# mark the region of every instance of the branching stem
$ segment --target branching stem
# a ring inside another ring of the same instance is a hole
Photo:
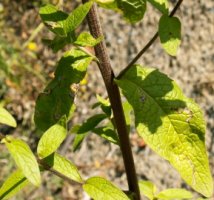
[[[152,38],[150,40],[145,46],[135,57],[127,66],[127,67],[124,68],[117,77],[118,80],[133,66],[145,52],[149,49],[151,45],[155,42],[159,35],[157,31]],[[172,17],[176,12],[180,6],[183,1],[184,0],[179,0],[172,11],[171,12],[169,16]]]
[[[129,137],[128,131],[127,131],[125,119],[122,104],[118,86],[114,82],[115,75],[114,74],[110,63],[110,59],[104,42],[104,41],[95,46],[95,54],[99,61],[98,66],[102,75],[107,91],[113,112],[115,122],[118,134],[120,141],[120,147],[123,158],[128,183],[129,187],[129,191],[135,193],[135,200],[140,200],[140,195],[138,183],[135,168]],[[99,20],[96,4],[94,4],[88,14],[87,18],[90,31],[93,37],[98,38],[103,36],[103,34]],[[81,0],[85,3],[89,0]]]

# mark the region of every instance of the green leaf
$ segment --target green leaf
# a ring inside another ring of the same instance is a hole
[[[68,44],[72,44],[75,41],[76,37],[74,32],[73,32],[68,36],[60,36],[56,35],[52,40],[48,39],[43,39],[43,42],[55,52],[55,53],[63,48]]]
[[[129,198],[119,189],[109,181],[101,177],[92,177],[88,179],[87,179],[84,185],[83,186],[84,191],[88,193],[89,196],[95,200],[129,200]]]
[[[22,172],[24,175],[33,185],[38,186],[40,185],[41,180],[39,168],[38,164],[34,155],[28,145],[23,141],[18,139],[14,139],[13,137],[9,136],[7,136],[3,141],[6,145],[15,162],[18,167]]]
[[[15,120],[11,114],[5,109],[2,107],[0,107],[0,123],[5,124],[9,126],[16,127],[17,125]]]
[[[105,119],[106,119],[107,116],[104,114],[97,114],[87,119],[80,127],[77,133],[82,133],[86,132],[91,131],[102,121]]]
[[[148,0],[148,2],[149,2],[156,8],[161,12],[164,14],[168,15],[169,10],[168,12],[169,5],[168,4],[168,0]]]
[[[66,137],[67,133],[67,120],[65,116],[63,116],[59,121],[58,123],[50,127],[43,135],[39,141],[37,148],[37,152],[40,158],[43,158],[48,156],[57,150]]]
[[[155,196],[155,194],[157,190],[155,185],[150,181],[145,181],[141,180],[140,182],[139,180],[139,188],[143,195],[144,195],[150,199],[153,200]]]
[[[39,10],[40,17],[41,17],[44,22],[59,22],[64,20],[67,19],[68,15],[67,13],[66,15],[66,13],[59,10],[58,9],[58,8],[51,4],[49,4],[42,6]]]
[[[66,36],[66,33],[63,26],[63,22],[68,18],[68,14],[65,13],[59,10],[54,6],[50,4],[48,4],[40,8],[39,12],[40,16],[42,19],[44,23],[49,29],[50,30],[56,34],[60,36]]]
[[[69,33],[76,29],[82,22],[86,16],[90,9],[93,4],[93,2],[90,2],[86,3],[77,7],[68,17],[63,23],[64,31],[67,33]]]
[[[117,0],[117,4],[119,9],[123,12],[124,17],[131,23],[135,23],[141,20],[144,16],[144,14],[146,10],[146,0]]]
[[[93,104],[93,108],[98,107],[96,106],[100,106],[103,112],[109,117],[111,117],[111,108],[110,104],[109,99],[105,99],[99,95],[96,95],[96,97],[98,101],[99,102],[94,105]]]
[[[78,149],[79,149],[83,141],[88,134],[88,132],[83,132],[85,133],[80,133],[76,134],[73,142],[72,147],[74,152]]]
[[[73,151],[76,151],[79,147],[84,139],[87,135],[89,131],[91,131],[102,121],[106,118],[106,115],[104,114],[98,114],[96,115],[95,115],[89,118],[80,126],[76,126],[75,129],[75,134],[76,132],[75,138],[73,144]],[[74,132],[73,130],[72,132]]]
[[[164,15],[160,18],[159,25],[159,30],[158,30],[160,38],[161,43],[165,51],[169,54],[173,56],[175,56],[177,53],[178,48],[181,42],[181,25],[180,20],[176,17],[170,17],[166,15]]]
[[[152,68],[147,68],[136,65],[131,67],[121,79],[116,81],[122,90],[125,96],[134,109],[135,123],[138,133],[151,148],[161,156],[170,162],[178,171],[186,182],[198,192],[207,197],[211,196],[213,192],[213,184],[211,175],[205,146],[205,123],[201,109],[192,100],[185,97],[176,83],[165,75]]]
[[[75,30],[82,22],[86,16],[90,9],[93,3],[94,2],[89,2],[87,3],[86,3],[77,7],[71,14],[64,13],[64,12],[59,10],[54,6],[50,4],[48,4],[40,8],[39,13],[43,21],[48,28],[57,35],[60,36],[67,36]]]
[[[146,9],[146,0],[95,0],[99,5],[105,8],[114,10],[122,14],[127,21],[134,24],[142,19],[143,19]]]
[[[129,132],[130,132],[131,121],[131,117],[132,107],[128,102],[129,101],[124,101],[122,105],[123,105],[124,115],[125,115],[126,125]]]
[[[34,119],[37,128],[45,132],[48,128],[57,123],[62,116],[66,115],[68,121],[70,120],[73,112],[75,108],[74,101],[76,91],[69,86],[77,84],[85,77],[87,66],[89,65],[93,58],[87,55],[80,50],[73,49],[70,51],[66,52],[64,56],[60,60],[57,67],[55,74],[55,78],[51,81],[45,89],[39,96],[36,102],[36,105]]]
[[[100,5],[100,6],[104,8],[109,9],[117,10],[118,8],[117,4],[117,0],[93,0]]]
[[[114,130],[109,127],[101,127],[93,129],[93,132],[105,139],[112,143],[119,145],[119,139],[117,134]]]
[[[82,32],[77,38],[75,42],[73,43],[80,46],[86,46],[91,47],[95,46],[102,41],[102,37],[100,37],[96,39],[89,33],[87,32]]]
[[[22,170],[17,170],[11,174],[4,182],[0,189],[0,200],[10,199],[11,198],[15,195],[21,190],[28,184],[29,184],[28,180],[25,177],[21,171]]]
[[[168,189],[161,191],[158,195],[157,193],[156,198],[166,200],[180,199],[182,200],[187,199],[191,199],[193,198],[193,194],[192,196],[191,192],[188,191],[184,189],[171,188],[173,189]]]
[[[66,177],[74,181],[81,183],[83,183],[83,179],[82,179],[76,166],[70,161],[59,154],[58,153],[54,153],[47,157],[42,160],[44,163],[53,169],[62,174]]]

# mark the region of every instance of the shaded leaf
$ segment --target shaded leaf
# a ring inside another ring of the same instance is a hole
[[[168,4],[168,0],[148,0],[148,2],[149,2],[156,8],[161,12],[164,14],[168,15],[168,11],[169,13],[168,9],[169,5]]]
[[[155,194],[157,190],[155,185],[150,181],[145,181],[141,180],[140,182],[139,180],[139,188],[143,195],[144,195],[150,199],[153,200],[155,196]]]
[[[135,23],[141,20],[143,17],[146,10],[146,0],[117,0],[118,8],[122,11],[125,18],[131,23]]]
[[[84,191],[88,193],[89,196],[95,200],[117,200],[129,200],[129,198],[119,189],[109,181],[101,177],[94,177],[87,179],[84,185],[83,186]]]
[[[112,143],[119,145],[119,139],[117,134],[114,130],[109,127],[101,127],[93,129],[93,132],[105,139]]]
[[[88,132],[83,132],[85,133],[77,133],[75,136],[74,140],[72,144],[73,151],[75,151],[80,148],[81,145],[83,141],[88,134]]]
[[[161,191],[158,195],[157,193],[156,198],[166,200],[180,199],[182,200],[187,199],[191,199],[193,198],[193,194],[192,196],[191,192],[188,191],[184,189],[171,188],[173,189],[168,189]]]
[[[25,177],[21,171],[22,170],[17,170],[11,174],[4,182],[0,189],[0,200],[10,199],[11,198],[15,195],[21,190],[28,184],[29,184],[28,180]]]
[[[105,114],[99,114],[95,115],[89,118],[81,125],[75,126],[75,132],[74,129],[71,131],[76,133],[75,138],[73,144],[73,151],[76,151],[79,147],[82,142],[87,135],[89,131],[91,131],[103,120],[107,117]]]
[[[9,126],[16,127],[17,125],[15,120],[11,114],[5,109],[2,107],[0,107],[0,123],[5,124]]]
[[[114,10],[122,14],[126,20],[130,22],[131,23],[135,23],[143,19],[146,9],[146,0],[95,0],[99,5],[105,8]]]
[[[13,137],[9,136],[7,136],[3,141],[6,145],[15,162],[18,167],[22,172],[24,175],[33,185],[38,186],[40,185],[41,180],[39,168],[38,164],[34,155],[28,145],[23,141],[18,139],[14,139]]]
[[[55,77],[48,85],[42,93],[38,96],[36,103],[34,119],[36,125],[39,130],[46,131],[50,127],[56,123],[62,116],[66,115],[68,121],[70,120],[73,112],[75,108],[74,101],[76,91],[71,88],[71,86],[77,84],[85,77],[87,66],[89,65],[93,58],[87,55],[80,50],[74,49],[70,51],[66,52],[59,62],[55,73]]]
[[[136,127],[139,134],[150,147],[156,152],[171,163],[178,171],[186,182],[198,192],[207,197],[211,197],[213,190],[213,184],[211,175],[205,146],[205,123],[201,109],[192,100],[185,97],[176,83],[165,75],[152,68],[147,68],[136,65],[131,68],[127,72],[121,79],[116,81],[122,90],[125,96],[134,109]]]
[[[58,123],[52,126],[44,133],[39,141],[37,148],[37,152],[40,158],[43,158],[48,156],[57,150],[66,137],[67,133],[67,120],[65,116],[61,118]]]
[[[53,50],[54,53],[55,51],[55,53],[63,48],[68,44],[72,44],[75,41],[76,37],[74,32],[73,32],[68,36],[60,36],[56,35],[52,40],[50,39],[43,39],[43,42]]]
[[[81,183],[83,183],[83,179],[82,179],[76,166],[70,161],[64,157],[57,153],[55,153],[43,159],[42,161],[51,168],[62,174],[68,178],[74,181]]]
[[[48,4],[40,8],[39,12],[40,16],[45,24],[49,29],[50,30],[56,34],[62,36],[66,36],[66,33],[63,26],[63,21],[67,19],[68,16],[69,15],[64,12],[59,10],[54,6],[50,4]]]
[[[164,15],[160,18],[159,25],[159,30],[158,30],[160,38],[161,43],[165,51],[169,54],[173,56],[175,56],[177,53],[178,48],[181,42],[181,24],[178,18],[176,17],[170,17],[166,15]]]

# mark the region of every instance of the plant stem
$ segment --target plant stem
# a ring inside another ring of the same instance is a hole
[[[42,160],[38,158],[37,159],[38,164],[46,170],[51,172],[53,174],[63,179],[64,180],[68,181],[70,184],[75,184],[73,183],[78,184],[82,184],[80,183],[79,183],[75,181],[74,181],[63,174],[59,172],[58,171],[53,169],[52,167],[48,165]]]
[[[151,45],[155,42],[159,35],[157,31],[152,38],[150,40],[145,46],[136,56],[127,66],[127,67],[124,68],[117,77],[118,80],[133,66],[145,52],[149,49]],[[172,17],[176,12],[180,6],[183,1],[184,0],[179,0],[171,12],[169,16]]]
[[[126,174],[130,192],[135,193],[135,200],[140,200],[140,195],[138,183],[136,173],[133,156],[132,154],[131,147],[129,139],[129,135],[126,127],[126,123],[123,110],[121,99],[118,86],[114,82],[115,76],[111,66],[109,57],[104,41],[95,46],[95,54],[99,61],[98,66],[102,75],[107,91],[113,112],[114,117],[117,130],[120,141],[120,147],[122,154],[125,167]],[[96,38],[102,37],[103,35],[98,15],[97,10],[96,4],[94,4],[89,12],[87,16],[88,23],[91,34]],[[85,3],[89,0],[81,0]]]

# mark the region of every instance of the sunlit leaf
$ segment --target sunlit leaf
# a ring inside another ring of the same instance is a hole
[[[39,141],[37,148],[37,152],[40,158],[43,158],[48,156],[57,150],[61,144],[64,140],[67,134],[67,120],[65,116],[59,120],[59,122],[52,126],[44,133]]]
[[[0,123],[5,124],[9,126],[16,127],[17,125],[15,120],[11,114],[5,109],[2,107],[0,107]]]
[[[168,14],[168,9],[169,5],[168,4],[168,0],[148,0],[148,2],[149,2],[156,8],[161,12],[164,14]]]
[[[60,36],[66,36],[66,33],[63,26],[63,21],[65,21],[69,15],[64,12],[59,10],[54,6],[50,4],[48,4],[40,8],[39,12],[40,16],[45,24],[51,31]]]
[[[75,42],[73,43],[80,46],[87,46],[92,47],[96,45],[102,41],[102,37],[100,37],[96,39],[89,33],[87,32],[82,32],[77,38]]]
[[[198,192],[207,197],[211,196],[213,192],[213,183],[209,167],[208,159],[205,146],[205,123],[202,112],[198,105],[191,100],[184,96],[182,92],[176,83],[165,75],[152,68],[147,68],[136,65],[131,67],[121,79],[116,81],[122,90],[125,96],[134,109],[136,127],[139,134],[150,147],[156,152],[171,163],[178,171],[186,182]]]
[[[89,196],[95,200],[129,200],[129,198],[119,189],[109,181],[103,178],[99,177],[94,177],[87,179],[84,185],[83,186],[84,191],[88,193]]]
[[[4,182],[2,186],[0,188],[0,199],[3,200],[12,198],[15,195],[21,190],[28,184],[29,184],[28,180],[25,177],[21,171],[22,170],[17,170],[11,174]]]
[[[153,200],[155,196],[155,194],[157,190],[155,185],[150,181],[145,181],[141,180],[140,182],[139,180],[139,186],[140,190],[142,193],[144,195],[150,199]]]
[[[34,155],[28,145],[23,141],[19,139],[16,139],[10,136],[7,136],[3,141],[6,145],[15,162],[18,167],[29,181],[30,182],[36,186],[39,186],[41,181],[40,172],[38,164]]]
[[[70,161],[64,157],[57,153],[55,153],[45,158],[42,162],[43,162],[50,167],[55,170],[59,173],[63,174],[66,177],[74,181],[81,183],[83,183],[83,179],[82,179],[76,166]]]
[[[193,197],[192,193],[184,189],[183,189],[171,188],[173,189],[168,189],[161,191],[158,195],[157,193],[156,198],[165,200],[169,200],[180,199],[180,200],[187,199],[192,199]]]
[[[86,16],[90,9],[93,3],[94,2],[89,2],[87,3],[86,3],[77,7],[76,9],[71,12],[67,18],[63,23],[63,27],[65,32],[68,33],[69,33],[76,29],[82,22]]]

